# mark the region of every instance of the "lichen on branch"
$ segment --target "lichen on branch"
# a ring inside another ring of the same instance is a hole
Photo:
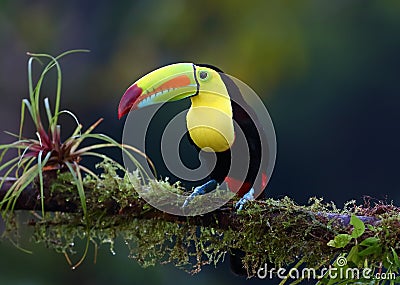
[[[277,267],[285,267],[300,260],[309,267],[316,268],[329,265],[339,254],[348,254],[356,245],[360,251],[367,248],[359,245],[363,240],[374,237],[380,249],[363,256],[373,268],[395,255],[391,252],[400,250],[400,232],[399,209],[391,204],[378,203],[372,206],[368,200],[363,206],[356,206],[354,201],[345,204],[343,209],[339,209],[332,203],[324,203],[321,199],[311,198],[309,205],[300,206],[287,197],[278,200],[270,199],[249,202],[245,209],[239,212],[234,209],[234,200],[216,211],[200,216],[184,217],[167,214],[152,207],[139,197],[133,186],[140,187],[144,182],[138,173],[132,173],[130,177],[120,177],[115,166],[108,161],[97,165],[104,170],[99,180],[87,175],[84,181],[88,220],[91,221],[89,234],[87,229],[78,195],[70,173],[66,172],[46,176],[45,191],[45,210],[49,204],[52,212],[46,211],[46,215],[40,219],[31,219],[29,225],[33,227],[35,241],[66,255],[68,259],[76,250],[73,245],[79,240],[88,239],[97,246],[108,244],[112,250],[116,237],[121,237],[126,243],[130,252],[129,256],[144,266],[148,266],[160,263],[171,263],[192,273],[199,272],[204,264],[218,265],[233,249],[244,251],[243,263],[247,270],[249,276],[254,276],[265,263],[273,264]],[[21,202],[17,203],[16,209],[40,209],[40,203],[31,197],[37,197],[38,189],[33,185],[21,194]],[[166,181],[150,181],[146,185],[150,191],[157,191],[161,188],[170,191],[185,191],[179,184],[172,185]],[[354,227],[349,218],[356,216],[365,227],[361,234],[353,235]],[[352,236],[344,246],[335,246],[333,241],[342,234]],[[357,256],[361,265],[362,256]],[[26,194],[31,199],[24,199]],[[7,190],[3,188],[0,194]]]

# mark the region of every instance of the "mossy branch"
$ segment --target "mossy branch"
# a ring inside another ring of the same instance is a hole
[[[286,266],[301,259],[307,266],[317,268],[327,265],[341,254],[345,254],[357,246],[360,240],[375,237],[382,248],[381,253],[368,256],[368,264],[379,264],[387,256],[387,252],[400,249],[400,231],[399,208],[380,202],[371,205],[370,199],[366,199],[364,205],[358,206],[352,201],[345,204],[343,209],[339,209],[332,203],[325,203],[320,199],[311,199],[308,206],[300,206],[287,197],[279,200],[269,199],[249,202],[245,209],[239,212],[234,209],[234,201],[213,212],[199,216],[188,217],[176,216],[162,212],[150,206],[138,196],[132,185],[139,185],[143,182],[137,173],[133,173],[131,177],[119,177],[114,166],[109,163],[102,163],[103,173],[100,180],[87,176],[84,180],[88,217],[91,222],[89,239],[97,246],[107,242],[112,250],[116,236],[122,236],[130,250],[130,256],[145,266],[161,263],[170,262],[193,273],[200,271],[201,267],[206,264],[216,264],[223,259],[226,254],[234,249],[238,249],[244,252],[243,262],[250,276],[255,275],[258,269],[266,263],[272,263],[278,266]],[[28,224],[35,228],[34,239],[68,256],[74,251],[70,244],[75,244],[75,240],[85,238],[86,228],[78,195],[70,173],[45,172],[44,202],[46,215],[39,219],[31,219]],[[15,206],[14,210],[40,210],[41,206],[38,187],[34,183],[22,192]],[[184,191],[178,184],[172,185],[165,181],[151,181],[145,186],[152,190]],[[368,227],[352,239],[355,226],[351,222],[354,215]],[[13,178],[2,178],[7,180],[0,191],[0,200],[13,183]],[[345,243],[332,246],[332,241],[343,234],[350,237]]]
[[[169,214],[158,210],[149,206],[149,210],[143,211],[146,205],[145,201],[141,199],[137,199],[133,196],[131,201],[127,207],[120,205],[116,199],[112,198],[100,202],[96,207],[105,211],[109,215],[132,215],[136,218],[141,219],[149,219],[158,218],[169,222],[186,223],[201,226],[209,226],[224,229],[230,228],[236,230],[241,229],[240,221],[243,215],[234,208],[232,202],[212,213],[199,216],[186,217]],[[47,179],[45,185],[45,193],[48,194],[45,198],[45,209],[50,212],[77,213],[81,211],[80,205],[76,203],[76,197],[66,197],[65,192],[49,191],[56,183],[54,179]],[[351,213],[345,214],[331,212],[311,211],[304,211],[293,203],[292,215],[308,214],[309,218],[317,219],[322,223],[334,223],[343,227],[347,227],[350,223]],[[40,210],[40,193],[35,185],[31,184],[22,192],[16,203],[14,210]],[[379,215],[375,215],[379,210],[381,215],[389,209],[393,211],[395,206],[376,205],[372,208],[363,208],[363,215],[357,215],[360,220],[367,224],[375,225],[381,222]],[[278,202],[271,207],[270,202],[274,200],[270,199],[266,201],[258,200],[249,203],[262,207],[266,205],[271,209],[263,213],[263,218],[277,218],[285,211],[289,210]],[[15,181],[15,178],[4,178],[0,177],[0,180],[6,180],[0,190],[0,200],[4,198],[10,188]],[[90,193],[90,187],[86,187],[86,193]]]

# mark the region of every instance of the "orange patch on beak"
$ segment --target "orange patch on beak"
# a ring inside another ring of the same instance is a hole
[[[141,96],[135,103],[136,106],[140,101],[141,101],[146,98],[159,92],[166,91],[189,85],[190,84],[190,80],[188,76],[184,75],[180,75],[180,76],[175,77],[164,83],[150,92],[147,93]]]

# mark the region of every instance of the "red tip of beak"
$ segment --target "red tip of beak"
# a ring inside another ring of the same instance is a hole
[[[118,109],[118,118],[120,119],[125,115],[130,112],[139,96],[141,95],[143,90],[135,84],[129,87],[121,98]]]

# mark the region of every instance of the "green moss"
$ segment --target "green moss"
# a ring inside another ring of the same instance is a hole
[[[351,234],[352,226],[342,224],[324,218],[322,213],[353,214],[365,215],[372,214],[382,220],[379,224],[367,227],[359,241],[368,237],[377,237],[382,248],[400,250],[400,220],[398,216],[398,209],[393,206],[385,205],[385,210],[362,206],[355,206],[353,202],[347,203],[341,211],[332,203],[325,203],[320,199],[312,198],[308,206],[300,206],[287,197],[278,200],[270,199],[249,202],[243,211],[237,212],[232,206],[234,201],[229,203],[222,209],[200,217],[178,217],[163,213],[149,206],[137,193],[133,188],[138,187],[147,187],[149,195],[156,195],[161,190],[183,193],[184,189],[178,184],[172,185],[166,181],[144,183],[138,173],[132,173],[130,177],[121,178],[113,164],[103,162],[97,166],[104,169],[99,180],[88,176],[84,179],[90,228],[88,233],[82,213],[47,213],[43,219],[31,223],[34,227],[34,240],[60,253],[68,255],[74,254],[77,250],[75,245],[78,240],[89,240],[96,245],[107,244],[112,251],[116,237],[121,237],[126,243],[129,249],[129,256],[144,266],[151,266],[160,263],[171,263],[191,273],[197,273],[204,264],[217,265],[233,249],[242,250],[245,254],[243,262],[248,271],[249,276],[253,276],[266,262],[285,267],[300,260],[309,267],[319,268],[328,265],[339,253],[348,253],[355,245],[357,240],[351,240],[345,248],[339,249],[327,245],[336,235],[345,233]],[[57,180],[51,185],[51,194],[65,197],[79,206],[79,198],[68,174],[59,174]],[[387,257],[387,250],[373,256],[368,256],[370,263],[378,263]]]

